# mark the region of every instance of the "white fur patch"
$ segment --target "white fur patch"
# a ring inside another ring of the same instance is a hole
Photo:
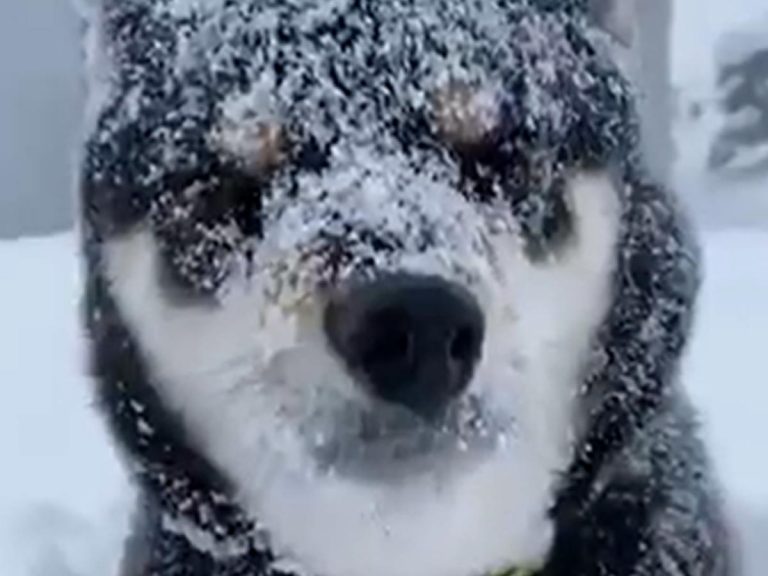
[[[556,473],[565,470],[571,456],[572,437],[578,416],[576,396],[593,335],[609,306],[620,208],[619,193],[605,174],[577,174],[569,184],[569,202],[575,218],[575,235],[552,262],[532,263],[525,256],[519,240],[509,231],[493,231],[479,208],[461,205],[462,227],[481,232],[491,248],[486,261],[477,263],[479,283],[473,287],[486,313],[486,336],[482,359],[469,390],[514,425],[498,448],[452,465],[435,463],[431,471],[399,482],[370,482],[318,469],[306,446],[323,442],[342,403],[363,404],[367,399],[327,349],[320,328],[320,310],[311,297],[300,307],[283,307],[270,292],[268,278],[236,279],[215,307],[173,303],[159,284],[158,255],[152,233],[141,229],[109,242],[105,248],[106,267],[116,302],[142,348],[166,402],[182,414],[192,436],[202,450],[239,488],[241,500],[268,532],[277,555],[313,574],[328,576],[468,576],[540,561],[551,544],[551,527],[546,514],[555,487]],[[422,257],[403,255],[403,267],[436,270],[451,278],[451,259],[464,257],[450,252]]]

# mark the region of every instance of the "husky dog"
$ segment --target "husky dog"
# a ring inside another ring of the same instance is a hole
[[[725,526],[714,475],[678,375],[693,315],[699,276],[695,243],[672,197],[648,177],[640,154],[633,94],[585,0],[102,0],[89,8],[87,49],[90,92],[80,176],[83,251],[86,269],[84,314],[99,405],[141,494],[134,534],[125,549],[124,574],[132,576],[482,576],[528,572],[545,576],[724,576],[731,573]]]

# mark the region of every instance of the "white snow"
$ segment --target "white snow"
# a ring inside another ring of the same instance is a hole
[[[754,513],[763,510],[765,525],[768,529],[768,454],[760,444],[760,439],[768,439],[768,388],[763,384],[767,375],[764,343],[768,333],[768,302],[764,299],[768,291],[768,269],[760,265],[768,254],[768,231],[728,229],[708,232],[703,236],[705,279],[699,302],[699,314],[692,343],[685,362],[685,376],[689,391],[702,412],[706,435],[731,498],[740,505],[749,505]]]
[[[768,333],[768,303],[764,300],[768,290],[768,269],[760,264],[768,254],[768,232],[732,230],[709,233],[705,239],[705,262],[708,269],[700,304],[702,312],[687,364],[687,376],[692,396],[701,409],[707,438],[711,446],[739,526],[743,534],[745,576],[762,576],[768,556],[765,546],[768,523],[768,453],[763,444],[768,437],[768,388],[764,384],[767,375],[764,343]]]
[[[128,496],[122,472],[91,407],[90,391],[81,366],[82,349],[77,322],[78,270],[73,237],[65,236],[0,243],[0,269],[4,270],[0,288],[0,467],[0,565],[3,576],[103,576],[113,573],[114,553],[125,524]]]

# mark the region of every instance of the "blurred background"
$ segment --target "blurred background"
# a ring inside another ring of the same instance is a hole
[[[73,225],[74,171],[84,90],[80,73],[80,24],[68,0],[3,0],[0,4],[0,376],[0,458],[6,464],[0,476],[0,565],[5,576],[103,576],[110,574],[124,525],[129,492],[116,458],[90,408],[90,397],[83,377],[80,334],[76,316],[79,281]],[[684,380],[699,407],[739,528],[743,531],[745,575],[762,576],[768,556],[768,452],[762,444],[768,441],[768,372],[763,358],[768,340],[768,5],[766,0],[635,0],[634,43],[625,60],[641,91],[644,143],[652,170],[684,199],[701,234],[706,276],[695,337],[686,359]]]

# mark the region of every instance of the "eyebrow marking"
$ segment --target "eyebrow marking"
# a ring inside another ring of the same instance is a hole
[[[496,129],[499,123],[499,105],[497,95],[494,90],[473,87],[464,82],[452,81],[433,92],[433,102],[438,132],[449,143],[454,145],[469,146],[480,144]]]
[[[265,121],[253,119],[248,119],[238,123],[232,122],[225,122],[214,131],[211,139],[215,148],[232,157],[240,164],[245,172],[252,175],[263,176],[279,167],[287,159],[287,136],[285,130],[281,124],[274,120]]]

